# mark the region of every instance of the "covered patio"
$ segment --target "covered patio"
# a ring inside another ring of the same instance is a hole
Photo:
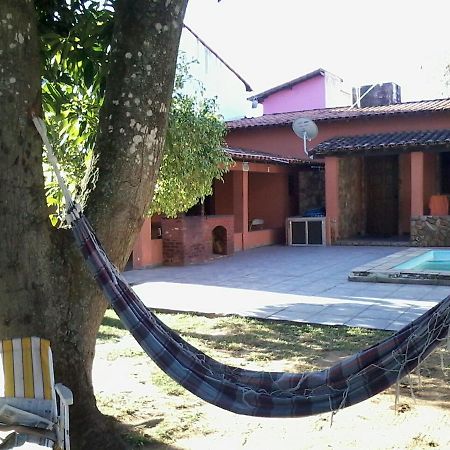
[[[202,262],[221,255],[229,255],[235,252],[268,245],[285,243],[285,218],[304,213],[305,209],[324,205],[324,164],[301,159],[276,155],[272,153],[236,148],[226,148],[225,150],[233,159],[235,163],[221,180],[215,180],[213,186],[213,194],[184,214],[175,219],[167,219],[163,217],[154,217],[146,219],[133,251],[132,260],[134,269],[164,264],[169,265],[181,265]]]
[[[262,152],[232,148],[228,148],[227,152],[233,157],[235,163],[230,172],[225,175],[223,181],[214,181],[214,191],[211,201],[213,205],[215,214],[232,214],[234,218],[234,247],[236,251],[285,242],[285,222],[287,217],[299,214],[300,206],[306,204],[303,197],[308,197],[311,202],[311,193],[305,194],[304,185],[308,179],[313,178],[314,191],[318,191],[317,186],[324,183],[323,174],[323,165],[301,159],[284,157]]]
[[[313,151],[314,157],[325,157],[326,183],[327,238],[330,244],[348,241],[354,243],[358,238],[366,242],[370,240],[403,243],[420,246],[450,246],[450,219],[448,207],[448,200],[450,196],[450,130],[438,130],[434,131],[415,131],[372,134],[333,138],[319,144]]]

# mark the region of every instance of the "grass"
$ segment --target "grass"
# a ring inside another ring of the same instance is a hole
[[[114,342],[118,342],[122,337],[129,333],[128,332],[120,320],[114,312],[110,309],[108,309],[105,314],[97,336],[97,342],[110,343]]]
[[[187,314],[159,314],[160,318],[192,344],[212,357],[227,364],[259,370],[306,371],[323,368],[333,363],[340,357],[351,354],[389,336],[391,332],[346,327],[306,325],[258,320],[239,317],[209,317]],[[185,390],[158,369],[129,336],[113,312],[109,309],[100,328],[98,339],[100,356],[113,373],[115,365],[120,365],[130,379],[130,386],[126,392],[120,392],[110,395],[99,393],[98,398],[99,407],[103,412],[114,416],[129,426],[126,435],[132,449],[168,448],[178,440],[192,435],[206,435],[214,431],[205,419],[206,408],[204,403]],[[439,355],[434,355],[426,368],[424,385],[436,389],[443,389],[444,398],[440,398],[443,404],[450,398],[448,387],[438,369],[440,365]]]
[[[253,367],[257,368],[262,364],[271,361],[281,361],[291,370],[313,370],[319,367],[319,362],[325,353],[334,352],[350,354],[389,336],[389,332],[356,328],[311,325],[307,324],[303,325],[273,321],[265,321],[240,317],[224,317],[210,318],[196,315],[180,314],[166,314],[159,316],[172,328],[176,330],[188,341],[210,356],[225,362],[232,362],[238,360],[240,366],[249,368]]]

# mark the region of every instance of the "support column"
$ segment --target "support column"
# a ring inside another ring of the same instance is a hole
[[[242,209],[243,207],[242,223],[243,230],[242,237],[242,249],[245,250],[247,249],[248,236],[249,228],[248,224],[249,218],[249,210],[248,187],[248,179],[249,171],[242,171]]]
[[[235,232],[241,233],[241,239],[239,243],[236,242],[236,247],[240,246],[242,250],[246,249],[248,238],[248,220],[249,216],[248,209],[248,171],[233,171],[233,211],[235,218]]]
[[[424,212],[424,152],[412,152],[411,155],[411,216],[414,217],[419,216],[423,216]]]
[[[151,264],[152,260],[151,249],[151,218],[146,218],[143,224],[139,234],[135,242],[133,250],[133,269],[143,268]]]
[[[333,244],[339,237],[339,157],[325,157],[325,189],[326,211],[327,244]]]

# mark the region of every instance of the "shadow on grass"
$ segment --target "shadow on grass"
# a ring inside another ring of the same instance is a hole
[[[127,446],[124,450],[180,450],[180,448],[163,442],[153,437],[149,437],[148,432],[159,424],[165,419],[159,417],[143,421],[143,422],[132,424],[125,423],[111,416],[107,415],[107,419],[111,427],[117,430],[122,437]]]
[[[126,330],[125,326],[122,323],[118,317],[111,317],[109,314],[105,315],[102,321],[102,325],[105,326],[116,328],[122,330]]]
[[[340,359],[365,349],[393,334],[391,331],[378,330],[340,326],[316,325],[245,318],[234,316],[212,318],[201,315],[180,315],[164,314],[163,320],[167,320],[173,328],[179,330],[184,338],[198,347],[210,356],[220,360],[225,354],[241,360],[262,363],[273,360],[290,361],[294,363],[291,369],[302,371],[324,369],[333,365]],[[446,354],[443,349],[436,349],[421,365],[421,382],[416,374],[412,374],[413,394],[418,398],[431,401],[437,406],[446,409],[450,409],[450,387],[448,383],[450,368],[450,362],[441,366],[441,356]],[[401,390],[403,395],[411,396],[410,386],[406,376]]]
[[[179,331],[186,340],[213,358],[220,359],[225,354],[235,358],[259,363],[272,360],[291,360],[295,365],[295,370],[303,370],[304,364],[310,370],[322,369],[334,364],[338,359],[358,352],[390,336],[393,332],[341,326],[315,325],[257,319],[250,319],[237,316],[218,317],[209,315],[170,313],[165,312],[157,314],[173,329]],[[436,350],[422,365],[422,379],[427,381],[424,385],[424,389],[418,389],[424,399],[430,400],[444,408],[449,408],[450,390],[448,383],[448,376],[441,371],[440,350]],[[128,333],[113,311],[108,311],[103,320],[99,335],[100,339],[113,341]]]
[[[237,317],[223,317],[215,320],[214,326],[185,327],[182,322],[174,323],[173,327],[178,329],[187,341],[197,340],[206,351],[224,350],[234,357],[242,357],[247,353],[252,354],[253,358],[259,359],[258,354],[263,359],[267,358],[286,359],[298,357],[310,360],[315,360],[323,354],[332,351],[345,352],[349,355],[370,346],[393,333],[383,331],[335,326],[300,324],[294,324],[286,322],[252,319]],[[208,321],[207,318],[197,316],[199,320]]]
[[[105,342],[118,342],[122,337],[128,333],[126,329],[119,319],[112,310],[108,309],[106,312],[99,329],[97,336],[98,341]]]

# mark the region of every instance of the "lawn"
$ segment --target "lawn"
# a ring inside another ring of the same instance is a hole
[[[282,447],[289,449],[357,448],[376,449],[450,448],[450,389],[441,356],[445,358],[443,350],[436,351],[424,364],[421,377],[411,376],[411,383],[402,382],[398,411],[394,410],[395,398],[394,389],[335,414],[331,427],[331,414],[324,414],[302,419],[263,419],[238,416],[208,404],[190,394],[160,371],[142,351],[111,311],[107,312],[99,332],[94,373],[94,384],[100,409],[105,413],[117,417],[133,449],[257,449],[261,450]],[[237,366],[260,370],[303,371],[320,369],[389,335],[388,332],[355,328],[308,325],[256,320],[239,317],[209,317],[185,314],[159,314],[163,321],[176,330],[191,343],[220,361]]]

